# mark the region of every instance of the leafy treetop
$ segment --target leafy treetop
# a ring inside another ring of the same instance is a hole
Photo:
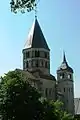
[[[36,4],[36,0],[11,0],[10,4],[11,6],[11,11],[15,13],[18,13],[16,12],[21,11],[23,13],[25,13],[26,10],[29,12],[35,9]]]

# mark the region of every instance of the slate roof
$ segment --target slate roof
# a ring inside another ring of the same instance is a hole
[[[40,74],[40,78],[51,80],[52,80],[56,81],[55,77],[52,75],[51,74],[49,75]]]
[[[41,29],[37,19],[36,18],[29,33],[27,40],[25,44],[24,49],[31,48],[43,48],[49,50],[49,48],[46,41]]]
[[[80,98],[74,98],[75,111],[75,115],[80,115]]]
[[[35,76],[34,73],[38,72],[39,79],[40,78],[48,80],[51,80],[56,81],[56,78],[51,74],[43,74],[42,71],[38,70],[36,70],[31,73]]]
[[[56,81],[55,77],[53,75],[49,74],[50,75],[45,75],[39,70],[38,70],[31,72],[20,69],[16,69],[17,71],[21,71],[25,77],[25,79],[28,78],[26,79],[34,80],[34,81],[39,79],[37,78],[43,78],[43,79]],[[38,73],[37,77],[36,74],[36,73]]]
[[[57,71],[60,71],[63,70],[61,71],[66,70],[73,73],[73,69],[69,66],[66,60],[65,52],[63,56],[63,61],[61,65],[58,69]]]

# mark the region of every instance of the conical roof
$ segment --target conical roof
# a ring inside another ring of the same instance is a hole
[[[31,48],[43,48],[49,50],[49,48],[46,41],[41,29],[37,19],[36,18],[29,33],[27,40],[25,44],[24,49]]]
[[[66,70],[73,73],[73,69],[69,66],[66,60],[65,51],[63,57],[63,62],[62,62],[60,67],[59,67],[57,71],[64,70]]]

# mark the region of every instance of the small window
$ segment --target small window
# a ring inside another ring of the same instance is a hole
[[[43,53],[45,54],[45,58],[47,58],[47,52]]]
[[[45,92],[46,98],[48,95],[48,87],[47,89],[46,87]]]
[[[64,77],[64,72],[62,75],[63,79]]]
[[[39,67],[39,63],[37,59],[36,62],[36,67]]]
[[[26,67],[26,63],[24,61],[23,66],[24,70]]]
[[[60,79],[62,79],[62,75],[60,75]]]
[[[50,88],[49,91],[49,96],[53,95],[51,94],[52,92],[52,88]]]
[[[35,51],[35,57],[39,57],[40,56],[40,52],[39,51]]]
[[[40,56],[40,52],[38,50],[37,55],[39,58]]]
[[[32,60],[32,66],[35,67],[35,60]]]
[[[64,73],[60,74],[60,79],[63,79],[64,77]]]
[[[41,62],[41,63],[43,67],[43,59]]]
[[[28,50],[27,55],[28,59],[30,56],[30,52]]]
[[[47,65],[47,60],[45,63],[45,68],[49,67]]]
[[[71,79],[71,74],[68,74],[68,79]]]
[[[26,52],[26,58],[29,58],[30,56],[30,52],[28,52],[30,51]]]
[[[26,68],[28,68],[29,67],[28,62],[27,60],[26,64]]]
[[[64,87],[64,91],[65,93],[65,89]]]
[[[28,66],[30,69],[32,65],[32,61],[30,59],[28,62]]]
[[[32,57],[35,57],[35,51],[32,51]]]

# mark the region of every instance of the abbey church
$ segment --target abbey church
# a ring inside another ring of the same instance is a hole
[[[54,100],[54,101],[58,99],[62,101],[64,104],[64,109],[70,113],[74,114],[74,90],[73,73],[73,69],[68,65],[65,54],[64,52],[63,56],[63,62],[62,62],[60,67],[58,67],[57,71],[56,69],[57,77],[56,79],[55,76],[50,73],[50,49],[47,43],[40,26],[38,21],[37,18],[36,18],[28,35],[27,40],[22,51],[23,55],[23,70],[21,71],[25,72],[26,75],[29,79],[30,84],[35,87],[41,92],[42,96],[49,99]]]

